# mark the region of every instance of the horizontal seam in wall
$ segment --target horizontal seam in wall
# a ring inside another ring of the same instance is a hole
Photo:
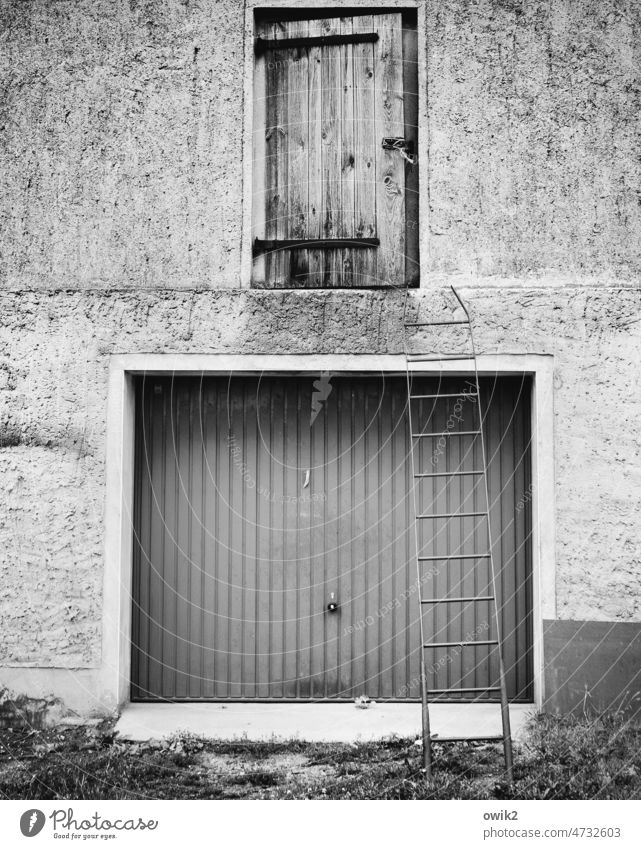
[[[319,295],[327,293],[356,295],[363,294],[375,294],[379,296],[404,296],[404,290],[386,289],[379,287],[357,288],[285,288],[281,289],[237,287],[163,287],[143,288],[132,286],[123,288],[97,287],[58,288],[50,287],[15,288],[0,288],[0,294],[24,294],[28,293],[59,294],[97,293],[106,294],[136,294],[137,296],[160,293],[214,293],[239,295],[250,294],[300,294]],[[469,288],[481,290],[499,290],[503,292],[528,292],[570,289],[582,290],[591,289],[610,291],[641,291],[641,283],[609,285],[596,283],[586,283],[530,284],[526,281],[518,285],[514,284],[484,283],[459,281],[460,288]],[[434,286],[418,287],[411,290],[412,294],[423,295],[450,288],[449,282]]]

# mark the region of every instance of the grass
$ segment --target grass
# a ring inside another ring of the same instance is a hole
[[[108,722],[98,727],[26,732],[0,732],[0,798],[15,799],[319,799],[641,799],[641,725],[617,717],[575,718],[541,715],[531,722],[527,739],[515,751],[515,783],[509,787],[504,779],[501,747],[492,744],[435,744],[434,780],[427,785],[421,772],[421,751],[412,740],[392,739],[380,742],[351,744],[316,744],[293,741],[256,742],[211,740],[182,733],[160,743],[136,744],[117,741]]]

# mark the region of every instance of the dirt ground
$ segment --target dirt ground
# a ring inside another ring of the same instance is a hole
[[[120,741],[114,734],[112,722],[42,730],[0,731],[0,797],[14,799],[425,799],[641,798],[641,725],[616,718],[573,719],[542,716],[532,722],[526,741],[515,750],[515,782],[509,786],[504,777],[502,747],[490,743],[435,744],[434,780],[427,782],[422,771],[421,747],[414,740],[397,739],[355,744],[307,743],[295,740],[263,742],[211,740],[187,734],[143,744]]]

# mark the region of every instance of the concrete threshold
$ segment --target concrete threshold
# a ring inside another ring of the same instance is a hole
[[[178,732],[188,732],[210,738],[259,740],[296,739],[313,742],[352,742],[382,739],[392,737],[419,737],[421,732],[421,709],[419,703],[374,703],[366,709],[359,709],[352,703],[329,704],[325,703],[131,703],[124,708],[116,726],[116,731],[122,739],[137,741],[161,739]],[[433,737],[461,737],[490,736],[501,733],[500,709],[498,704],[441,704],[430,706],[431,731]],[[535,705],[510,705],[511,725],[514,739],[522,738],[528,719],[537,712]]]

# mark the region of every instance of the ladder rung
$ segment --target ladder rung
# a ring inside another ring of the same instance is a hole
[[[440,472],[432,473],[415,473],[414,476],[416,478],[454,476],[477,475],[483,475],[485,471],[481,470],[472,470],[470,471]]]
[[[466,602],[471,602],[490,601],[495,599],[491,596],[482,596],[480,597],[457,597],[443,598],[421,599],[421,604],[449,603]]]
[[[448,321],[424,322],[409,322],[404,324],[405,327],[412,327],[435,326],[454,325],[458,325],[469,324],[468,320],[446,320]]]
[[[412,438],[436,437],[447,436],[457,436],[480,435],[481,431],[479,430],[474,430],[470,431],[451,431],[439,432],[417,433],[412,433]]]
[[[487,736],[465,737],[439,737],[437,736],[429,738],[431,743],[448,743],[471,742],[500,741],[504,740],[503,735],[485,735]]]
[[[481,646],[498,645],[498,640],[491,640],[489,641],[463,641],[439,643],[428,643],[423,645],[423,648],[438,648],[472,646]]]
[[[482,554],[459,554],[439,556],[434,555],[430,556],[418,556],[418,561],[431,561],[448,560],[471,559],[486,559],[491,557],[491,553],[484,553]]]
[[[460,688],[438,689],[428,689],[428,695],[436,693],[439,694],[455,693],[474,692],[500,692],[501,687],[458,687]]]
[[[485,516],[489,515],[486,510],[481,512],[456,513],[450,514],[421,514],[416,517],[418,519],[432,519],[445,518],[462,517]]]
[[[453,397],[458,398],[462,397],[464,398],[475,397],[479,396],[477,392],[469,392],[464,391],[457,393],[446,393],[424,394],[409,395],[410,399],[415,399],[448,398]]]
[[[431,356],[419,354],[407,354],[407,359],[408,363],[421,362],[432,362],[451,361],[456,360],[465,361],[474,359],[473,354],[472,353],[460,354],[447,353],[439,356]]]

